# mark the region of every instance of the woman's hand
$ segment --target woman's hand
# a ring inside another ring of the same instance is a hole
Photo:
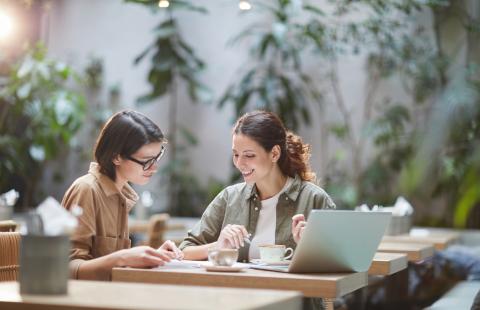
[[[217,246],[220,248],[239,248],[244,246],[244,238],[248,238],[249,234],[243,225],[227,224],[221,232],[219,237],[217,241]]]
[[[292,217],[292,234],[295,242],[298,243],[302,236],[306,226],[305,216],[302,214],[297,214]]]
[[[166,262],[170,262],[175,256],[174,252],[171,252],[163,249],[159,250],[152,248],[148,246],[140,246],[127,249],[121,250],[115,253],[118,257],[118,266],[123,267],[145,268],[150,267],[163,266]]]
[[[158,251],[164,251],[175,254],[174,255],[173,258],[178,260],[182,260],[184,258],[184,254],[175,244],[175,243],[169,240],[167,240],[159,247]]]

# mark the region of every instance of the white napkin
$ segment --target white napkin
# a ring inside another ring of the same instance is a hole
[[[3,200],[6,204],[8,206],[13,206],[16,202],[19,197],[19,193],[13,189],[9,191],[0,195],[0,200]]]
[[[44,234],[52,236],[72,233],[76,227],[78,223],[76,216],[80,215],[82,210],[79,206],[75,206],[72,209],[72,214],[65,209],[52,197],[48,197],[39,205],[37,209],[37,213],[41,216],[43,222]]]
[[[393,217],[394,216],[407,216],[413,214],[414,210],[412,206],[404,197],[400,196],[399,196],[396,201],[394,205],[394,206],[389,207],[385,207],[374,205],[371,210],[366,204],[362,204],[362,205],[355,208],[355,211],[377,211],[392,212]]]

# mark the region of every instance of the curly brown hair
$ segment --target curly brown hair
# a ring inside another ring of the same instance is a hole
[[[281,155],[278,161],[279,168],[283,174],[294,178],[298,174],[302,180],[316,182],[316,177],[315,173],[311,171],[310,163],[309,163],[311,152],[310,144],[304,144],[301,137],[286,129],[283,123],[277,115],[268,111],[254,111],[245,114],[238,119],[233,129],[233,134],[242,134],[254,140],[269,153],[276,144],[281,148]]]

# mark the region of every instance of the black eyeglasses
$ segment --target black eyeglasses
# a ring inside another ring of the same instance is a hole
[[[165,146],[162,145],[160,152],[157,156],[146,161],[141,161],[134,158],[130,156],[125,157],[130,160],[143,166],[143,170],[146,171],[148,170],[161,159],[165,152]]]

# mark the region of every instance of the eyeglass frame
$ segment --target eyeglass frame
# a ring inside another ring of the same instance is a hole
[[[164,145],[162,145],[161,148],[160,153],[156,156],[152,158],[145,161],[141,161],[134,158],[130,156],[126,156],[127,159],[132,161],[142,166],[143,171],[147,171],[148,170],[162,158],[164,154],[166,149]]]

